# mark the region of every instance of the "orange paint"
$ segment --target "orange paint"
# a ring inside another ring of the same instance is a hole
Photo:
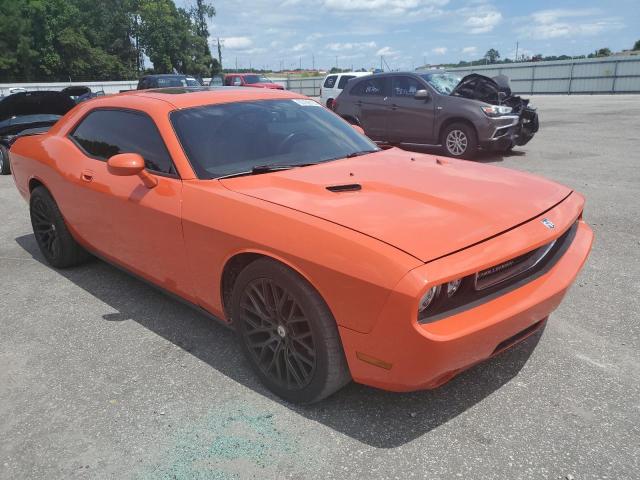
[[[524,173],[452,159],[437,161],[435,156],[413,154],[393,148],[382,152],[298,169],[220,180],[198,180],[168,120],[172,111],[201,105],[268,99],[306,98],[298,94],[264,89],[231,89],[174,95],[151,90],[98,98],[78,105],[44,135],[20,138],[11,149],[12,172],[20,193],[28,200],[32,181],[44,184],[56,200],[74,237],[85,247],[225,320],[221,281],[225,264],[236,255],[249,253],[269,256],[289,266],[309,281],[324,299],[337,322],[352,377],[358,382],[397,391],[435,387],[472,365],[494,354],[501,343],[546,318],[559,304],[588,256],[594,234],[581,219],[584,198],[566,187]],[[418,300],[430,288],[504,262],[558,238],[578,220],[577,232],[567,250],[549,271],[510,292],[426,325],[417,322]],[[155,122],[179,175],[129,174],[139,166],[131,157],[112,162],[110,173],[108,163],[87,157],[67,136],[84,116],[94,108],[123,108],[145,112]],[[349,183],[361,185],[361,190],[337,193],[324,187]],[[544,217],[557,226],[550,230],[541,224]]]

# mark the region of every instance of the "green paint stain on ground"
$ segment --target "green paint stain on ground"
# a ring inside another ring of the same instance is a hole
[[[190,479],[224,480],[244,478],[276,478],[282,467],[291,464],[291,456],[296,454],[296,444],[290,437],[290,432],[286,435],[275,426],[273,414],[258,414],[252,406],[224,408],[212,411],[197,424],[181,430],[176,437],[174,445],[164,456],[164,461],[160,464],[146,468],[138,478],[145,479],[173,479],[177,480]]]

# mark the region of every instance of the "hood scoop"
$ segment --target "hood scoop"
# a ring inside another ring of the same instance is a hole
[[[325,188],[329,191],[337,193],[347,192],[360,191],[363,187],[359,184],[341,184],[343,185],[338,185],[328,186]]]

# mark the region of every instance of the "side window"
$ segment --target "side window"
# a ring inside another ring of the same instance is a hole
[[[234,77],[233,76],[233,81],[232,85],[235,86],[241,86],[242,84],[241,78],[238,76]]]
[[[419,81],[411,77],[403,76],[393,77],[393,86],[392,88],[393,96],[398,97],[414,97],[416,92],[421,89],[425,88]]]
[[[326,78],[324,83],[323,86],[325,88],[334,88],[336,82],[337,76],[335,75],[331,75]]]
[[[112,156],[121,153],[138,153],[144,158],[147,169],[158,172],[172,174],[176,172],[164,143],[153,121],[147,116],[141,113],[117,110],[94,110],[75,128],[71,135],[75,142],[91,156],[97,159],[105,161]]]
[[[345,75],[341,76],[339,81],[338,84],[338,88],[340,89],[344,89],[345,86],[350,79],[355,78],[355,76],[348,75]]]
[[[386,78],[371,78],[359,82],[351,89],[350,94],[360,96],[382,96],[386,95],[385,88]]]

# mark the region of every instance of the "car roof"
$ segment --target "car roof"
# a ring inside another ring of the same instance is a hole
[[[155,101],[168,103],[176,109],[189,108],[198,106],[256,100],[279,99],[308,98],[303,95],[289,91],[231,87],[177,87],[169,88],[130,91],[110,98],[118,98],[125,108],[128,98],[133,97],[140,98],[140,97]],[[94,99],[93,102],[100,102],[100,99]],[[93,103],[96,107],[99,103]]]

